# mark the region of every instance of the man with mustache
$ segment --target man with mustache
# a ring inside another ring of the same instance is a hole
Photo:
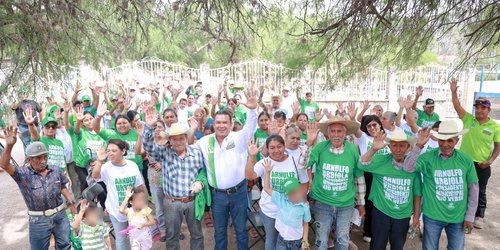
[[[69,239],[70,233],[70,225],[65,211],[66,205],[70,208],[74,215],[76,211],[74,202],[66,186],[68,180],[65,174],[63,174],[59,166],[47,165],[47,150],[45,146],[42,142],[32,142],[26,149],[27,163],[27,167],[14,167],[10,162],[12,151],[17,139],[17,128],[12,126],[8,126],[5,131],[5,139],[7,144],[0,159],[0,167],[4,169],[15,181],[18,185],[28,208],[29,220],[29,234],[31,249],[42,250],[49,249],[51,234],[53,234],[56,242],[56,249],[65,249],[69,250],[71,247]],[[68,201],[65,205],[62,196]]]
[[[484,225],[484,219],[487,202],[486,191],[488,180],[491,175],[491,165],[498,156],[500,152],[500,125],[492,119],[489,115],[491,111],[491,102],[487,99],[480,97],[474,101],[475,112],[474,116],[466,111],[461,105],[458,96],[457,91],[458,87],[456,79],[452,79],[450,83],[450,87],[452,94],[452,101],[457,114],[464,124],[464,128],[469,129],[469,132],[463,136],[463,141],[461,145],[461,150],[472,158],[479,181],[479,202],[475,216],[474,227],[481,229]]]

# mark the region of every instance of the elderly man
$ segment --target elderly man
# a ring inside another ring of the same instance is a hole
[[[227,230],[229,215],[231,215],[233,226],[236,232],[237,246],[238,250],[248,249],[248,237],[246,224],[248,210],[247,212],[248,196],[245,175],[245,168],[247,160],[247,142],[251,140],[255,131],[257,123],[257,99],[255,91],[252,87],[246,90],[246,97],[247,101],[244,105],[248,108],[248,113],[247,122],[241,131],[237,132],[232,132],[233,124],[232,113],[226,110],[220,110],[215,114],[214,125],[215,133],[201,138],[196,145],[203,152],[212,198],[212,210],[215,232],[215,249],[227,249]],[[192,126],[190,130],[194,133],[196,126]]]
[[[174,123],[170,128],[169,135],[170,148],[163,145],[158,145],[154,143],[154,128],[158,120],[158,116],[153,108],[146,109],[146,124],[142,138],[144,149],[150,157],[161,163],[163,179],[163,190],[165,197],[165,220],[167,227],[166,235],[167,249],[180,250],[180,238],[182,219],[184,216],[191,236],[190,245],[191,249],[204,249],[204,239],[200,221],[195,218],[195,196],[203,187],[202,183],[196,180],[201,169],[205,168],[203,156],[199,149],[187,145],[187,128],[178,123]]]
[[[423,174],[423,209],[422,207],[424,227],[423,248],[427,250],[435,249],[439,249],[439,240],[443,229],[445,229],[448,240],[448,249],[464,249],[464,232],[469,233],[473,227],[474,215],[477,208],[479,187],[477,176],[472,159],[462,151],[454,149],[459,140],[459,136],[463,134],[466,130],[460,131],[456,122],[449,120],[445,120],[440,123],[438,131],[431,131],[432,135],[438,139],[439,149],[430,150],[419,156],[416,165],[404,164],[404,170],[411,173],[416,172]],[[422,149],[425,145],[424,141],[420,141],[416,146],[416,150]]]
[[[68,182],[66,175],[62,173],[59,166],[47,165],[47,150],[45,146],[42,142],[35,142],[29,145],[26,149],[26,154],[28,163],[27,167],[15,167],[10,164],[11,154],[14,146],[17,140],[17,129],[12,126],[8,126],[5,131],[6,142],[7,144],[0,159],[0,166],[15,180],[19,187],[29,211],[29,236],[31,249],[38,250],[49,249],[51,234],[53,234],[56,242],[56,249],[71,249],[69,238],[70,234],[70,225],[66,215],[65,206],[62,196],[68,201],[67,204],[71,209],[72,213],[76,213],[75,204],[66,186]]]
[[[359,168],[373,174],[373,182],[369,198],[373,202],[374,206],[372,213],[371,222],[373,235],[370,246],[371,250],[385,250],[389,241],[392,250],[403,250],[409,226],[409,221],[413,211],[414,213],[412,224],[413,228],[418,228],[420,215],[421,193],[421,184],[420,175],[413,173],[408,173],[403,170],[403,164],[416,164],[415,160],[405,161],[405,155],[411,148],[410,144],[415,143],[415,138],[407,136],[405,132],[401,130],[396,130],[390,138],[386,138],[387,135],[379,132],[375,135],[373,145],[361,158]],[[424,145],[430,130],[426,130],[419,134],[419,142]],[[376,154],[376,152],[387,146],[391,149],[391,154]],[[413,158],[418,157],[419,153],[412,150]]]
[[[363,173],[358,167],[359,155],[358,149],[352,144],[345,140],[347,134],[351,134],[359,129],[359,124],[353,121],[347,121],[341,117],[336,116],[323,123],[320,123],[320,131],[329,136],[329,140],[315,145],[311,150],[307,149],[304,159],[309,158],[307,165],[308,168],[315,166],[315,173],[312,180],[312,184],[310,196],[314,201],[311,207],[312,212],[315,216],[316,238],[315,245],[317,249],[324,250],[328,248],[328,237],[333,223],[336,236],[335,248],[348,250],[349,240],[349,230],[352,216],[354,211],[355,199],[359,207],[360,216],[364,216],[365,210],[364,206],[365,184]]]
[[[464,109],[460,104],[457,92],[458,87],[456,79],[452,79],[451,83],[452,101],[455,109],[460,119],[462,119],[465,128],[469,129],[469,132],[463,136],[463,141],[461,145],[461,150],[473,159],[479,183],[479,202],[475,217],[474,227],[481,229],[484,225],[484,218],[487,202],[486,191],[488,180],[491,175],[491,165],[498,156],[500,152],[500,125],[489,116],[491,109],[491,102],[484,98],[479,98],[474,101],[475,115],[473,116]]]
[[[438,114],[434,112],[434,108],[435,104],[434,100],[430,98],[427,98],[423,106],[423,110],[418,109],[417,107],[417,103],[419,99],[420,95],[421,97],[424,91],[422,86],[418,86],[416,91],[416,95],[413,104],[412,109],[416,111],[418,113],[418,117],[417,124],[420,127],[432,127],[432,125],[436,122],[440,120],[440,118]]]

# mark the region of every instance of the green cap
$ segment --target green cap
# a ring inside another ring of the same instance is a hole
[[[53,113],[57,110],[59,109],[62,113],[65,110],[57,105],[54,105],[52,106],[48,109],[47,114],[49,116],[53,116]]]
[[[28,93],[28,88],[24,87],[21,87],[20,90],[21,93]]]
[[[57,126],[58,125],[58,121],[53,117],[52,116],[48,116],[44,118],[42,122],[42,126],[44,126],[50,122],[54,122]]]
[[[284,193],[288,195],[289,193],[294,191],[299,188],[299,180],[295,177],[289,177],[285,180],[284,187]]]
[[[89,95],[85,95],[82,97],[82,101],[92,101],[92,99]]]

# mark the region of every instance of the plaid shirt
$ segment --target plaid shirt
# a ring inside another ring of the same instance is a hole
[[[61,205],[63,202],[61,190],[64,185],[69,182],[66,175],[62,173],[58,166],[47,166],[47,173],[44,178],[40,173],[34,171],[30,165],[22,167],[16,167],[14,174],[12,177],[18,185],[29,211],[44,211],[49,209],[53,209]]]
[[[142,137],[144,150],[157,161],[162,163],[163,190],[165,195],[176,198],[181,198],[190,196],[192,185],[198,175],[200,169],[205,168],[204,159],[201,151],[191,146],[186,145],[187,151],[183,158],[178,155],[173,148],[167,148],[162,145],[158,145],[154,143],[153,129],[147,125],[145,125],[144,132]]]

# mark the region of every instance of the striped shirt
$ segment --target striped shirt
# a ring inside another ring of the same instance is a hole
[[[109,232],[110,230],[109,226],[104,223],[101,223],[93,227],[86,224],[83,221],[80,225],[80,229],[77,236],[81,239],[82,245],[82,250],[106,250],[108,249],[104,241],[105,238],[109,236]]]
[[[204,159],[202,153],[199,149],[186,145],[187,151],[184,157],[180,157],[173,148],[155,144],[153,136],[153,130],[150,126],[145,125],[143,136],[143,145],[144,149],[149,155],[159,162],[161,161],[163,182],[163,190],[165,195],[170,197],[181,198],[191,196],[192,185],[198,175],[200,169],[205,167]]]

